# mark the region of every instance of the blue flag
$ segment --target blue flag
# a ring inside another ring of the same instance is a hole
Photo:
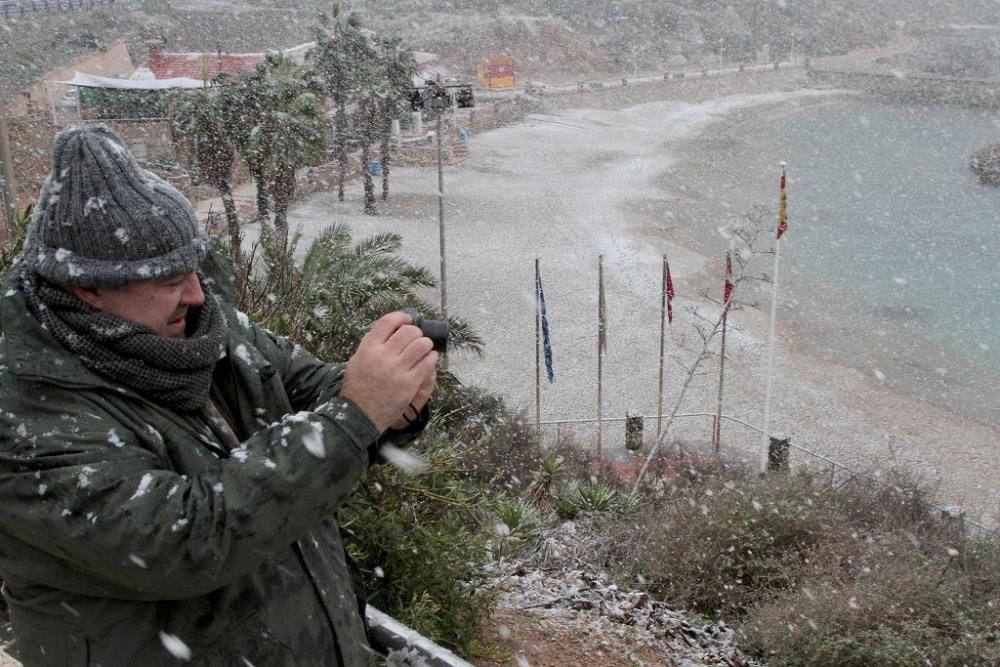
[[[540,271],[537,276],[537,282],[538,302],[540,310],[543,338],[543,343],[545,363],[548,381],[553,384],[555,377],[553,367],[552,351],[550,337],[549,328]]]

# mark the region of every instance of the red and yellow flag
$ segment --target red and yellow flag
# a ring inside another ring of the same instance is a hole
[[[733,279],[731,257],[731,253],[727,251],[726,260],[726,272],[724,288],[724,306],[728,307],[731,301],[734,288]]]
[[[787,203],[786,180],[785,166],[782,164],[782,171],[780,179],[780,190],[779,211],[776,238],[780,239],[787,230],[788,226],[787,215]]]

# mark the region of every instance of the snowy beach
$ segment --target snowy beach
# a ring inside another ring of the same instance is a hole
[[[534,415],[535,387],[534,259],[539,257],[551,330],[556,382],[542,385],[542,421],[589,420],[596,414],[598,256],[603,255],[609,340],[604,358],[603,416],[621,419],[627,412],[656,416],[659,341],[661,256],[668,254],[677,294],[668,342],[665,411],[670,413],[684,377],[677,359],[689,364],[702,343],[696,328],[718,317],[725,240],[718,231],[720,217],[738,218],[752,205],[777,197],[776,187],[749,202],[720,202],[720,215],[697,226],[720,254],[712,258],[680,243],[674,207],[700,185],[676,169],[686,144],[705,130],[742,112],[779,103],[817,103],[843,92],[802,89],[701,96],[695,101],[650,102],[622,109],[567,109],[529,116],[524,122],[472,137],[468,159],[444,168],[449,314],[469,320],[487,341],[484,356],[454,355],[449,367],[464,383],[482,386]],[[770,430],[791,435],[795,443],[860,471],[901,464],[940,487],[939,504],[961,506],[972,519],[989,521],[997,516],[995,455],[999,440],[997,430],[892,390],[875,377],[801,353],[808,348],[782,336],[778,329]],[[361,182],[350,182],[346,203],[328,191],[307,197],[290,211],[290,225],[303,233],[303,245],[330,223],[349,222],[356,240],[384,230],[401,234],[407,258],[438,272],[437,172],[433,167],[395,167],[392,172],[392,195],[377,218],[361,215]],[[767,359],[768,303],[734,309],[729,318],[724,413],[735,419],[722,424],[723,447],[755,461],[762,436],[751,427],[762,428]],[[705,363],[680,407],[680,413],[714,413],[718,388],[718,356]],[[687,417],[674,422],[669,434],[697,446],[710,440],[711,417]],[[604,424],[604,455],[623,456],[621,421]],[[594,425],[561,426],[592,443]],[[793,462],[826,466],[794,450]],[[655,420],[646,420],[647,448],[656,430]],[[794,226],[783,252],[794,252]]]

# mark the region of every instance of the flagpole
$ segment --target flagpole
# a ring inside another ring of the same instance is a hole
[[[657,412],[657,436],[660,436],[662,428],[664,389],[665,351],[665,342],[667,299],[667,284],[668,274],[667,255],[663,254],[663,261],[661,287],[662,292],[661,298],[660,340],[659,357],[658,397]]]
[[[536,403],[536,432],[541,433],[540,412],[541,397],[540,370],[540,338],[541,318],[540,293],[539,287],[540,281],[540,275],[539,258],[535,257],[535,288],[536,306],[535,329],[535,347]]]
[[[602,433],[603,429],[602,418],[603,407],[602,394],[602,382],[604,335],[604,308],[603,263],[603,255],[599,255],[598,312],[598,346],[597,355],[598,359],[597,370],[597,460],[602,462]]]
[[[731,272],[731,253],[727,250],[726,259],[726,286],[721,324],[720,371],[717,410],[713,431],[713,448],[715,453],[719,454],[721,443],[721,422],[723,403],[724,373],[725,363],[725,349],[728,312],[730,308],[732,291]]]
[[[782,171],[781,182],[781,198],[779,208],[779,221],[776,236],[770,324],[768,358],[766,381],[764,419],[759,465],[759,474],[764,475],[767,470],[769,454],[770,407],[774,350],[776,333],[776,314],[778,298],[781,237],[787,226],[786,209],[785,170],[786,162],[781,162]]]

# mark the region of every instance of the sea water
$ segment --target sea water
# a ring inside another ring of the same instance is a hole
[[[703,176],[712,179],[712,198],[734,208],[763,203],[765,226],[773,230],[778,195],[779,161],[787,161],[789,230],[781,241],[778,320],[785,338],[809,354],[856,369],[903,392],[992,425],[1000,424],[1000,188],[982,184],[968,166],[972,152],[1000,141],[1000,115],[995,111],[944,106],[912,107],[852,96],[816,104],[781,104],[731,120],[712,130],[714,138],[700,160],[711,168]],[[753,270],[773,273],[773,256],[758,259]],[[761,288],[755,292],[762,308],[770,308],[769,292]]]

